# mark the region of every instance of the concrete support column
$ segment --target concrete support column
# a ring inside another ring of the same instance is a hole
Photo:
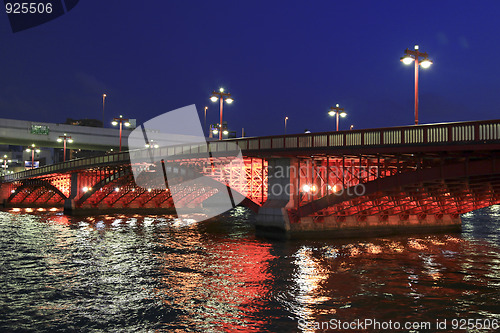
[[[268,195],[267,200],[259,210],[259,214],[257,215],[256,228],[263,230],[277,230],[286,232],[290,230],[290,222],[288,216],[287,210],[291,208],[296,208],[298,204],[298,163],[297,159],[283,158],[272,158],[268,160]]]
[[[64,205],[64,212],[70,214],[72,213],[75,208],[75,199],[78,193],[79,187],[79,174],[76,172],[72,172],[71,175],[70,189],[70,193],[69,197],[65,200]]]
[[[0,186],[0,204],[4,207],[5,207],[7,203],[7,199],[8,199],[11,193],[10,192],[9,187],[7,183],[1,183]]]

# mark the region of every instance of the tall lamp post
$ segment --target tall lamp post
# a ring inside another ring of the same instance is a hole
[[[0,163],[4,162],[3,163],[3,174],[4,176],[7,172],[7,163],[11,163],[12,161],[7,159],[8,157],[9,156],[5,155],[4,154],[3,159],[0,159]]]
[[[231,93],[225,93],[223,88],[219,88],[219,92],[214,91],[212,92],[212,96],[210,98],[212,102],[217,102],[218,99],[220,102],[220,113],[219,134],[219,140],[222,140],[223,128],[222,130],[223,116],[223,102],[225,99],[226,103],[230,104],[234,101],[231,97]]]
[[[207,130],[207,125],[206,121],[207,117],[207,112],[208,106],[205,106],[204,109],[204,131]]]
[[[122,142],[122,128],[124,124],[126,126],[124,127],[129,127],[130,125],[129,119],[121,117],[123,116],[121,115],[120,114],[119,118],[113,118],[112,125],[115,126],[119,124],[119,152],[121,152]]]
[[[32,158],[31,169],[35,168],[34,167],[34,156],[35,152],[38,153],[40,153],[40,149],[37,149],[35,144],[33,143],[31,146],[31,148],[27,148],[26,151],[27,152],[31,152]]]
[[[336,116],[336,131],[340,130],[339,129],[339,116],[343,118],[347,116],[347,114],[344,110],[344,108],[340,108],[338,103],[337,103],[335,107],[331,107],[329,112],[327,113],[331,116]]]
[[[104,93],[102,96],[102,125],[104,128],[105,114],[105,98],[108,96]]]
[[[66,148],[67,142],[70,143],[74,142],[73,141],[72,137],[67,135],[65,132],[64,135],[58,137],[57,142],[63,142],[63,162],[67,161],[66,160]]]
[[[287,115],[284,119],[284,124],[285,136],[287,133],[287,125],[288,117]]]
[[[432,61],[428,59],[428,54],[419,51],[419,46],[415,45],[413,50],[406,49],[404,52],[406,54],[400,59],[405,65],[409,65],[414,61],[415,85],[415,105],[414,109],[415,115],[415,125],[418,125],[418,83],[419,65],[424,68],[428,68],[432,65]],[[419,61],[421,56],[424,60]]]

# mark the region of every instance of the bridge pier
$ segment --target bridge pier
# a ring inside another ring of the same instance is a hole
[[[78,193],[79,179],[79,175],[77,172],[73,172],[72,174],[71,172],[70,185],[70,193],[68,198],[64,200],[64,213],[68,214],[72,214],[76,208],[75,199],[77,197]]]
[[[256,221],[256,228],[262,232],[290,232],[290,222],[288,216],[288,210],[296,207],[298,198],[297,187],[298,189],[297,178],[298,164],[297,159],[283,158],[272,158],[268,160],[268,193],[267,200],[259,210]]]

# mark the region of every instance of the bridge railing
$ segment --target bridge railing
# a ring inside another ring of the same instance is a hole
[[[333,147],[377,146],[404,145],[441,144],[476,142],[500,140],[500,120],[491,120],[487,121],[462,122],[412,126],[333,132],[314,133],[280,136],[257,137],[231,140],[237,143],[242,150],[250,151],[254,150],[316,148]]]
[[[121,163],[129,163],[129,153],[125,151],[126,152],[122,152],[93,157],[70,160],[60,163],[44,166],[37,168],[3,176],[1,180],[10,181],[34,177],[47,174],[57,173],[57,172],[74,170],[87,168],[100,165],[105,165]]]
[[[462,143],[476,143],[500,140],[500,119],[498,120],[447,123],[412,126],[330,132],[300,134],[280,136],[254,137],[209,142],[208,145],[202,144],[194,144],[160,148],[160,153],[166,156],[207,154],[208,150],[212,152],[221,152],[234,151],[234,142],[243,151],[288,150],[297,150],[305,148],[352,147],[403,146],[433,144],[431,145]],[[3,181],[10,181],[64,171],[115,163],[129,163],[129,152],[122,152],[102,156],[78,159],[3,176]]]

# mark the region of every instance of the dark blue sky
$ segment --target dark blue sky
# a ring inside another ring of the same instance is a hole
[[[102,93],[107,93],[106,106],[107,121],[120,114],[143,122],[167,111],[195,103],[201,116],[204,106],[208,105],[209,122],[218,122],[218,107],[209,100],[212,90],[222,86],[233,95],[235,102],[224,110],[230,127],[240,133],[243,126],[248,135],[283,134],[283,117],[289,116],[288,133],[301,133],[306,127],[314,132],[334,129],[334,120],[327,115],[328,108],[338,103],[346,109],[349,116],[341,121],[341,130],[354,123],[355,129],[413,124],[413,67],[404,66],[399,60],[404,50],[418,43],[422,52],[428,52],[435,64],[429,69],[420,71],[420,123],[426,123],[499,118],[500,92],[500,46],[499,1],[421,1],[412,3],[400,1],[216,1],[108,1],[84,0],[68,13],[44,25],[12,34],[6,14],[0,14],[1,57],[0,72],[0,117],[39,121],[64,122],[67,117],[102,119]]]

